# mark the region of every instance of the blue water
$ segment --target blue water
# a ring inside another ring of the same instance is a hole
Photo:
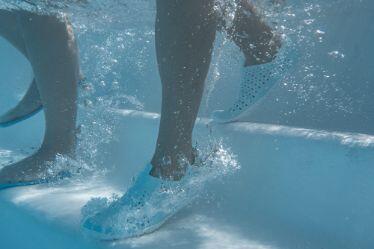
[[[85,170],[71,181],[49,186],[36,186],[0,192],[0,233],[1,245],[7,248],[241,248],[271,249],[280,248],[310,249],[323,248],[372,249],[374,244],[371,232],[374,228],[373,202],[374,125],[373,94],[374,63],[370,56],[374,40],[373,23],[374,4],[369,0],[356,1],[344,0],[322,1],[287,1],[283,7],[271,9],[266,1],[256,1],[272,21],[279,23],[300,52],[300,62],[279,85],[249,114],[236,124],[216,126],[207,125],[208,120],[201,120],[195,134],[195,140],[207,155],[211,146],[221,149],[213,161],[223,177],[209,183],[202,198],[179,214],[156,233],[132,240],[102,243],[84,237],[79,228],[80,208],[93,197],[107,197],[124,191],[130,179],[151,157],[156,137],[161,94],[154,49],[154,31],[155,2],[130,0],[124,1],[91,1],[81,5],[59,0],[59,6],[45,6],[43,1],[33,1],[39,8],[21,1],[0,1],[0,5],[11,8],[20,7],[41,12],[64,11],[70,14],[78,38],[81,64],[86,80],[80,91],[80,108],[79,123],[83,125],[79,145],[79,164]],[[224,107],[234,100],[240,78],[239,50],[231,43],[218,34],[200,116],[209,117],[211,111]],[[0,112],[7,110],[19,100],[32,78],[31,69],[26,60],[5,41],[0,39]],[[0,129],[0,163],[4,164],[26,156],[39,146],[44,130],[42,113],[13,127]],[[134,114],[127,110],[138,110]]]

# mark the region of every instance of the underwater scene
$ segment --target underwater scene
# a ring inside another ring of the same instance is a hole
[[[374,62],[371,57],[374,51],[374,2],[367,0],[117,0],[0,0],[0,247],[22,249],[150,248],[207,249],[372,249],[374,245],[374,181]]]

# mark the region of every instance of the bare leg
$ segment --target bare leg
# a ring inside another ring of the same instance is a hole
[[[238,7],[232,27],[225,27],[230,37],[242,51],[246,58],[245,66],[267,63],[273,60],[277,53],[281,45],[280,39],[267,24],[263,21],[261,16],[257,12],[254,6],[247,0],[238,0]]]
[[[186,1],[168,0],[157,0],[156,38],[157,57],[162,86],[162,111],[158,138],[155,152],[152,161],[153,169],[150,175],[166,178],[179,179],[184,175],[186,165],[178,160],[184,159],[191,164],[194,159],[192,144],[192,133],[201,100],[205,82],[211,59],[212,49],[216,31],[216,21],[212,12],[213,6],[213,0],[190,0]]]
[[[189,195],[181,197],[175,190],[180,190],[178,183],[161,184],[165,182],[159,178],[178,181],[185,173],[187,164],[193,162],[194,158],[192,146],[192,132],[197,115],[203,91],[205,79],[209,68],[213,43],[216,31],[216,21],[212,12],[212,5],[214,0],[157,0],[156,41],[157,58],[162,84],[162,111],[158,139],[155,152],[151,162],[152,168],[148,164],[138,176],[133,184],[121,198],[113,202],[107,207],[84,217],[82,227],[94,234],[106,240],[134,237],[151,232],[158,228],[171,216],[187,204],[186,197],[195,197]],[[138,215],[140,208],[150,208],[154,211],[142,213],[142,218]],[[187,162],[178,161],[182,159]]]
[[[18,13],[4,10],[0,10],[0,36],[4,37],[7,40],[20,52],[28,59],[26,48],[20,27],[20,25],[17,19],[17,14]],[[22,100],[17,105],[2,116],[0,116],[0,125],[26,116],[34,112],[40,108],[42,104],[40,98],[36,83],[34,79]]]
[[[77,109],[76,105],[77,93],[77,84],[79,77],[77,50],[73,34],[71,28],[66,22],[51,16],[42,16],[24,12],[20,12],[18,18],[19,24],[21,28],[28,57],[32,66],[40,95],[44,106],[46,126],[44,139],[40,149],[36,154],[17,163],[6,167],[0,173],[0,183],[11,182],[9,183],[33,180],[46,171],[46,162],[54,159],[57,154],[69,154],[73,153],[75,142],[75,128]]]
[[[6,125],[13,124],[26,118],[42,109],[42,103],[37,86],[35,79],[34,79],[23,97],[17,105],[12,108],[4,114],[5,115],[0,116],[0,126],[2,125]]]
[[[26,49],[22,35],[22,34],[19,28],[19,24],[17,18],[17,14],[18,13],[5,10],[0,10],[0,36],[1,36],[6,39],[17,49],[27,58],[27,54]]]

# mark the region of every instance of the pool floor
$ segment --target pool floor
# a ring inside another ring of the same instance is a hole
[[[105,156],[103,166],[111,167],[112,172],[102,177],[93,177],[52,185],[23,187],[0,191],[0,235],[4,248],[121,248],[194,248],[209,249],[213,248],[252,249],[321,249],[372,249],[374,245],[372,233],[374,229],[374,167],[374,137],[363,134],[352,134],[311,130],[291,127],[252,123],[212,124],[206,119],[199,120],[195,134],[198,145],[205,146],[203,140],[219,141],[223,148],[236,155],[241,168],[221,179],[207,183],[205,193],[191,205],[180,212],[156,232],[142,237],[122,241],[100,242],[82,235],[79,225],[81,217],[80,208],[93,197],[103,197],[124,192],[131,176],[141,169],[152,155],[159,119],[158,114],[127,110],[118,110],[119,124],[115,132],[116,140],[101,147]],[[7,138],[14,131],[12,148],[7,144],[4,132],[0,132],[0,150],[9,150],[24,143],[34,144],[38,142],[36,136],[25,142],[25,133],[42,134],[38,127],[40,115],[7,131]]]

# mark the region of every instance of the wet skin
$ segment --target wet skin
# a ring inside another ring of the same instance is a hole
[[[0,13],[1,22],[0,23],[0,34],[8,40],[29,60],[33,70],[37,87],[44,109],[46,127],[44,138],[42,144],[37,152],[31,156],[17,163],[7,166],[0,171],[0,184],[7,183],[15,183],[28,181],[38,179],[40,175],[47,171],[48,163],[46,162],[53,161],[57,154],[70,155],[73,153],[75,144],[75,128],[77,109],[77,84],[79,76],[78,54],[74,36],[71,28],[66,19],[62,19],[52,16],[44,16],[22,11],[9,12],[1,10]],[[13,28],[6,28],[5,25]]]
[[[184,174],[187,165],[193,163],[195,155],[192,145],[192,133],[199,108],[210,63],[214,40],[220,20],[213,9],[214,0],[191,0],[187,1],[167,0],[158,0],[155,31],[158,68],[162,83],[162,109],[159,133],[154,155],[151,162],[153,166],[152,175],[158,177],[179,180]],[[74,152],[75,136],[77,85],[79,78],[78,54],[73,32],[67,20],[51,16],[43,16],[25,12],[12,12],[0,10],[0,34],[16,47],[30,62],[34,71],[36,87],[43,105],[46,121],[46,132],[40,149],[33,155],[0,171],[0,184],[34,180],[47,170],[46,162],[54,160],[56,154],[70,155]],[[269,62],[274,58],[280,45],[280,40],[262,20],[252,5],[245,0],[240,0],[232,27],[223,27],[229,36],[246,56],[246,66]]]

